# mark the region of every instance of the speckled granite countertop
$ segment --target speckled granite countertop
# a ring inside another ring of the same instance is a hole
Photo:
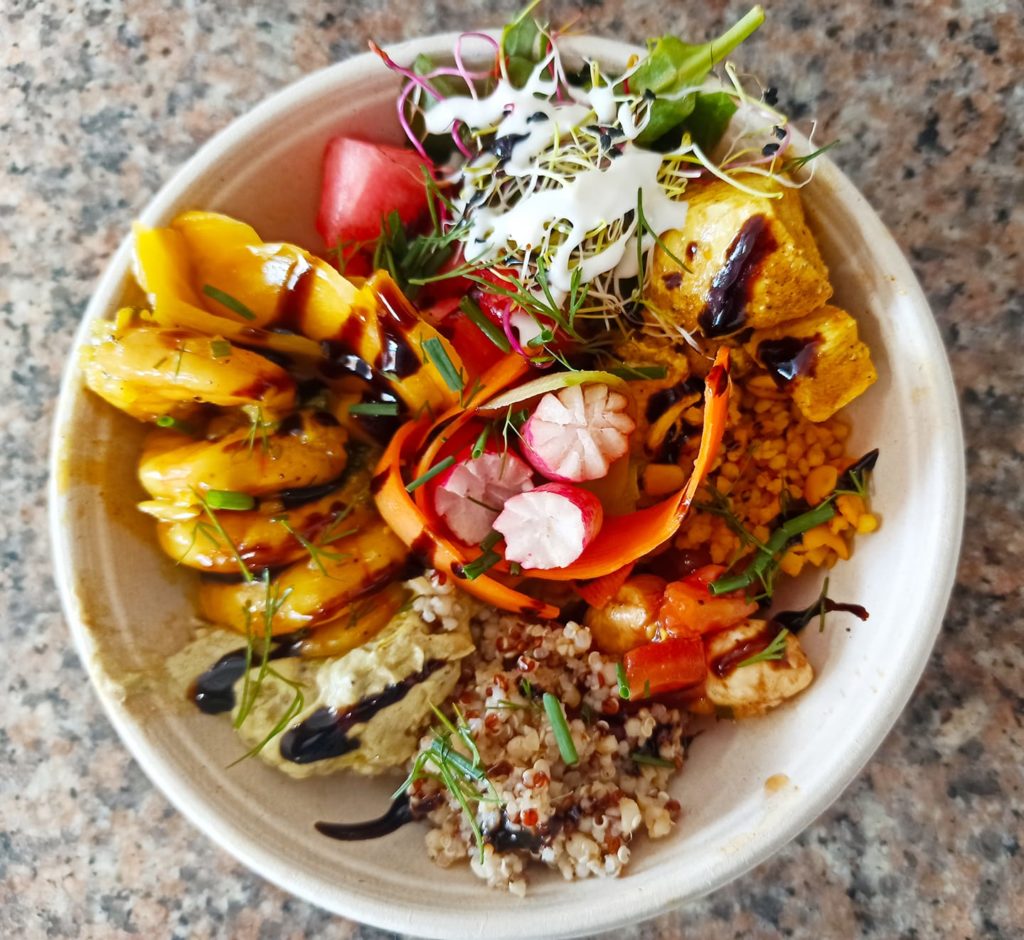
[[[0,336],[0,529],[6,646],[0,729],[0,937],[113,937],[381,937],[382,933],[334,918],[275,889],[238,865],[185,822],[152,787],[115,739],[71,647],[51,579],[45,515],[47,428],[67,347],[97,276],[132,219],[172,170],[229,120],[287,82],[360,49],[368,35],[387,40],[481,23],[498,25],[510,6],[491,2],[184,3],[7,1],[0,12]],[[837,157],[905,247],[931,301],[950,352],[966,424],[970,489],[965,549],[953,602],[928,671],[904,716],[872,762],[828,813],[774,859],[701,903],[619,935],[639,938],[772,936],[1011,937],[1024,935],[1024,823],[1024,678],[1020,638],[1024,517],[1024,357],[1024,166],[1022,158],[1024,27],[1018,2],[787,1],[770,4],[770,24],[740,60],[780,90],[781,105],[796,117],[818,116],[826,136],[844,139]],[[677,4],[586,0],[583,15],[594,32],[636,40],[676,28],[703,37],[743,11],[744,3]],[[562,21],[575,7],[556,2],[551,18]]]

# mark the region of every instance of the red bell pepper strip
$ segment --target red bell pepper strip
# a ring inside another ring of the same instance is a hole
[[[624,655],[623,661],[631,699],[643,698],[696,685],[704,680],[707,670],[704,645],[700,638],[693,637],[680,637],[647,643],[631,650]]]

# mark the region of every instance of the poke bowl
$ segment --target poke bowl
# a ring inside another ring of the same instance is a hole
[[[153,538],[153,522],[135,508],[148,498],[137,473],[147,427],[86,389],[89,349],[122,311],[146,306],[146,293],[137,284],[140,233],[124,242],[102,277],[78,331],[58,405],[53,444],[51,524],[57,579],[73,639],[113,725],[146,774],[201,831],[268,880],[330,911],[390,930],[440,937],[574,936],[632,923],[713,891],[764,860],[812,822],[840,795],[891,729],[926,664],[951,589],[963,516],[963,455],[956,398],[940,338],[919,285],[898,247],[870,206],[829,159],[820,155],[799,197],[838,306],[855,318],[861,341],[872,351],[873,382],[842,410],[850,427],[843,451],[850,459],[879,451],[870,487],[870,521],[850,558],[828,572],[827,596],[845,600],[824,624],[826,593],[809,569],[780,588],[772,603],[815,613],[814,625],[800,633],[801,652],[815,681],[763,716],[735,721],[714,708],[694,725],[678,725],[666,750],[638,750],[630,735],[631,792],[665,765],[679,765],[656,787],[671,833],[646,818],[649,837],[610,847],[609,878],[570,878],[556,862],[530,869],[528,892],[491,890],[479,880],[502,881],[465,863],[477,850],[494,855],[499,840],[476,827],[477,844],[464,831],[453,866],[439,869],[423,849],[425,825],[379,825],[380,839],[328,839],[332,822],[380,821],[411,767],[408,761],[391,774],[287,775],[260,759],[235,760],[262,745],[262,732],[239,745],[232,723],[198,710],[184,690],[199,671],[179,656],[195,640],[197,604],[209,611],[204,590]],[[139,231],[163,231],[195,209],[245,221],[265,243],[295,245],[327,255],[317,220],[325,148],[340,136],[397,147],[404,138],[394,106],[403,81],[369,52],[309,76],[264,102],[213,138],[171,179],[140,216]],[[583,750],[589,716],[573,731],[576,701],[527,684],[495,693],[504,717],[549,732],[551,752],[571,766],[565,734]],[[623,72],[644,51],[611,39],[561,38],[565,58]],[[443,621],[460,588],[449,578],[403,572],[422,581],[415,598],[397,610]],[[649,692],[598,657],[602,702],[626,711]],[[386,58],[405,67],[422,56],[446,62],[460,38],[444,34],[388,47]],[[459,708],[446,717],[463,764],[476,753]],[[508,606],[497,620],[479,616],[477,644],[493,644],[507,633]],[[786,658],[787,631],[777,656],[765,642],[732,664]],[[323,541],[304,563],[329,566],[346,554]],[[231,500],[215,505],[207,495],[199,503],[217,532]],[[249,626],[246,670],[278,668],[253,648]],[[695,387],[711,409],[716,394],[713,368]],[[492,48],[484,39],[466,49],[465,61],[479,66]],[[558,628],[557,643],[574,642],[586,621]],[[437,830],[450,836],[461,826],[457,804]],[[528,488],[568,485],[537,470]],[[584,584],[610,573],[596,566],[576,576]],[[239,579],[212,579],[216,590],[237,591]],[[361,560],[379,550],[382,537],[357,549]],[[836,471],[821,495],[842,489],[843,475]],[[526,886],[515,868],[501,886]],[[793,145],[806,155],[814,148],[793,132]],[[532,609],[544,621],[552,594]],[[426,730],[399,727],[414,744]],[[412,471],[398,481],[415,498]],[[213,645],[205,667],[230,647]],[[572,386],[555,382],[543,394],[559,394]],[[496,808],[507,833],[508,801]],[[438,763],[427,787],[449,772]],[[863,606],[867,620],[840,611]],[[271,620],[281,605],[267,594]],[[650,251],[674,252],[656,238]],[[260,448],[260,417],[251,447]],[[395,711],[392,727],[408,720]],[[505,405],[509,390],[491,399]],[[543,545],[559,542],[553,529]]]

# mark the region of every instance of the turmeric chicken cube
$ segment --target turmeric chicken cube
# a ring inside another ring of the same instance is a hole
[[[806,315],[824,304],[832,294],[828,273],[806,221],[798,192],[790,188],[766,189],[766,196],[754,196],[718,180],[687,190],[688,207],[683,228],[666,233],[655,252],[648,298],[663,319],[674,320],[688,332],[711,338],[725,336],[747,328],[762,329]]]
[[[864,392],[877,378],[868,347],[859,339],[857,323],[848,313],[834,306],[826,305],[814,313],[772,328],[754,332],[745,347],[755,359],[772,374],[778,384],[788,391],[804,416],[815,422],[825,421],[841,408]]]

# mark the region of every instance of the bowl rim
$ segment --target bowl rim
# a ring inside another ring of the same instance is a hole
[[[915,639],[905,655],[911,667],[878,699],[874,727],[836,763],[831,786],[822,788],[777,824],[766,828],[734,855],[733,863],[700,885],[679,889],[670,878],[658,878],[633,895],[627,909],[609,917],[605,906],[591,910],[576,904],[573,927],[553,931],[551,922],[533,921],[539,936],[566,937],[624,926],[665,912],[717,890],[766,860],[800,833],[837,800],[883,743],[919,682],[941,626],[954,583],[963,529],[966,471],[960,410],[948,357],[921,286],[892,235],[861,194],[827,157],[820,157],[817,172],[826,174],[836,199],[853,208],[872,243],[884,245],[891,260],[890,271],[920,318],[921,338],[938,365],[932,396],[950,417],[948,432],[936,446],[935,461],[941,468],[955,504],[946,507],[948,540],[930,580],[937,589],[925,592]],[[131,267],[131,234],[121,242],[101,275],[77,329],[63,374],[51,432],[48,491],[50,540],[54,558],[54,572],[63,610],[75,646],[110,722],[147,777],[196,828],[232,856],[271,883],[319,907],[381,929],[418,933],[423,911],[380,903],[338,882],[327,884],[288,868],[275,852],[222,821],[211,804],[190,789],[170,759],[149,743],[143,725],[125,708],[116,691],[109,686],[96,662],[95,645],[76,593],[73,565],[64,519],[68,498],[61,485],[65,448],[77,395],[82,394],[77,354],[93,323],[112,310]],[[208,173],[239,142],[301,101],[359,77],[379,60],[368,51],[314,72],[280,89],[218,131],[165,182],[138,217],[145,224],[154,224],[196,178]],[[432,909],[427,936],[477,937],[472,915]],[[400,60],[450,47],[460,33],[449,31],[387,45],[389,53]],[[590,35],[572,38],[568,45],[594,58],[616,58],[641,49],[629,43]],[[491,932],[497,937],[523,937],[531,923],[528,905],[515,927]]]

